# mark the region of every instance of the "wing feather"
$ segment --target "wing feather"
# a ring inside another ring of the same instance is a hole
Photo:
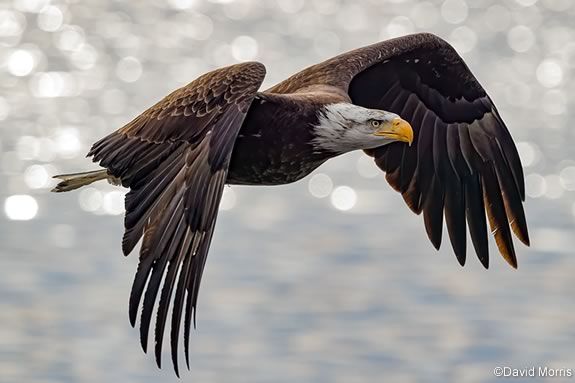
[[[439,250],[442,236],[443,220],[444,194],[437,175],[433,175],[431,180],[429,189],[426,193],[425,201],[423,207],[424,222],[427,234],[434,247]]]
[[[484,187],[484,198],[487,214],[491,229],[496,241],[497,246],[501,254],[510,265],[515,268],[517,267],[517,261],[514,249],[507,217],[501,195],[501,191],[492,163],[486,163],[482,172],[483,183]]]
[[[483,188],[479,174],[474,174],[467,178],[464,186],[465,190],[466,216],[470,234],[475,251],[482,265],[487,269],[489,265],[488,241],[484,202],[482,192]]]
[[[463,266],[466,260],[466,234],[465,211],[465,202],[464,185],[458,177],[453,172],[447,175],[445,185],[445,219],[451,244],[457,259],[459,263]]]

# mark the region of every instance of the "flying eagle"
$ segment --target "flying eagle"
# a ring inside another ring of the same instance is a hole
[[[511,231],[525,244],[530,245],[522,202],[525,198],[524,176],[519,156],[511,136],[492,101],[462,59],[448,43],[432,34],[422,33],[389,40],[345,53],[307,68],[265,91],[258,91],[266,73],[264,65],[258,62],[241,63],[209,72],[170,94],[123,127],[95,143],[88,154],[105,169],[90,172],[55,176],[62,180],[53,191],[67,191],[103,179],[130,189],[125,198],[125,231],[122,243],[123,254],[128,255],[143,236],[139,263],[133,284],[129,304],[130,323],[135,326],[138,309],[143,298],[140,325],[141,345],[145,352],[155,300],[160,294],[155,325],[155,352],[157,365],[161,368],[161,351],[170,302],[173,302],[170,333],[172,362],[178,375],[178,341],[183,317],[185,357],[189,369],[189,335],[193,315],[194,327],[199,286],[215,224],[224,184],[279,185],[300,180],[329,159],[353,150],[364,150],[384,173],[389,184],[402,195],[409,208],[416,214],[423,214],[427,235],[436,249],[440,247],[444,215],[452,247],[459,263],[464,266],[466,258],[466,225],[479,261],[488,268],[488,237],[486,215],[500,253],[511,266],[517,266]]]

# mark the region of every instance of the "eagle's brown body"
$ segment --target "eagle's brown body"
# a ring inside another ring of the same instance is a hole
[[[294,182],[306,176],[328,159],[334,157],[337,153],[322,151],[318,152],[312,145],[313,129],[318,123],[318,112],[322,106],[332,103],[341,102],[345,100],[337,94],[322,97],[311,102],[305,97],[300,97],[292,95],[269,95],[263,92],[254,99],[234,144],[227,180],[228,184],[271,185],[279,185]]]
[[[172,93],[122,128],[94,144],[89,154],[107,170],[107,176],[118,180],[131,191],[126,196],[125,232],[122,246],[125,254],[130,253],[141,238],[140,261],[130,297],[130,319],[133,326],[143,297],[140,332],[142,345],[146,351],[150,324],[156,298],[160,294],[155,331],[155,351],[159,366],[165,326],[172,299],[171,334],[172,361],[178,374],[177,352],[181,321],[183,317],[186,358],[192,317],[197,304],[197,295],[224,184],[270,185],[293,182],[305,176],[328,159],[341,153],[319,149],[313,145],[318,116],[324,106],[341,102],[396,113],[411,123],[415,137],[412,146],[397,142],[365,151],[386,174],[386,178],[394,189],[401,193],[412,211],[423,214],[428,236],[436,248],[440,246],[444,216],[452,247],[462,266],[466,259],[466,227],[481,263],[488,267],[487,216],[500,252],[513,267],[517,266],[511,231],[523,242],[529,242],[522,202],[525,196],[523,173],[516,147],[493,103],[462,60],[448,43],[430,34],[417,34],[383,42],[343,54],[306,69],[266,91],[257,92],[265,76],[264,65],[253,62],[234,65],[211,72]],[[65,176],[56,191],[68,190]]]

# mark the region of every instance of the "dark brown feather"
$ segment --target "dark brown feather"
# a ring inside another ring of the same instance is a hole
[[[445,186],[445,208],[444,206],[446,224],[451,244],[457,259],[462,266],[466,263],[466,239],[465,202],[464,185],[454,173],[447,175]]]
[[[475,174],[467,177],[464,184],[466,209],[465,210],[470,234],[475,251],[481,263],[485,268],[489,268],[489,259],[488,240],[485,208],[484,204],[481,180],[479,174]]]
[[[444,193],[437,176],[434,176],[430,183],[430,188],[426,195],[423,207],[424,222],[427,234],[434,247],[440,249],[442,235],[443,219]]]
[[[484,199],[486,209],[489,220],[492,233],[495,237],[496,243],[500,252],[504,258],[512,267],[517,268],[517,261],[514,249],[510,230],[501,194],[501,190],[496,177],[495,172],[491,163],[486,163],[482,172]]]

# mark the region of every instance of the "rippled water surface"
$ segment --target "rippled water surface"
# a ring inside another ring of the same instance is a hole
[[[192,336],[192,372],[185,372],[183,380],[201,382],[495,382],[494,366],[575,368],[575,111],[575,3],[569,0],[446,1],[230,0],[159,0],[139,1],[101,0],[6,0],[0,4],[0,382],[176,382],[166,354],[162,371],[139,348],[138,333],[129,327],[126,301],[138,257],[121,255],[123,191],[104,183],[70,194],[50,195],[50,174],[88,170],[94,166],[83,157],[94,140],[119,127],[173,89],[218,66],[254,59],[264,62],[269,70],[264,88],[307,66],[346,50],[413,31],[431,31],[453,43],[495,101],[518,145],[525,167],[528,198],[525,202],[532,239],[531,249],[517,243],[519,270],[509,268],[492,247],[491,269],[486,272],[472,255],[461,269],[444,237],[442,251],[435,252],[426,237],[421,218],[413,216],[368,158],[357,152],[333,160],[299,183],[283,187],[227,187],[199,298],[198,328]]]

